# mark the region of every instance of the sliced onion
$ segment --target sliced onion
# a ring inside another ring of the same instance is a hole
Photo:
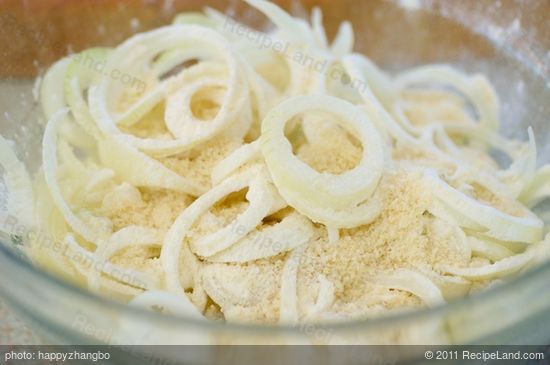
[[[308,310],[307,317],[309,321],[318,319],[322,314],[330,308],[333,303],[335,299],[335,291],[334,284],[323,275],[321,273],[318,277],[319,285],[319,290],[315,304]]]
[[[200,25],[208,27],[213,27],[216,23],[206,15],[201,12],[186,12],[177,15],[174,19],[172,23],[174,24],[191,25]]]
[[[308,245],[302,245],[291,252],[283,268],[281,283],[279,312],[279,323],[284,324],[295,324],[299,322],[297,285],[298,271],[301,259]]]
[[[198,319],[204,319],[203,315],[196,308],[185,294],[174,294],[174,293],[157,290],[149,290],[151,291],[146,291],[132,299],[129,303],[130,305],[151,310],[155,308],[162,308],[163,311],[173,315],[176,315]]]
[[[532,181],[536,173],[537,169],[537,148],[533,128],[529,126],[528,131],[528,135],[529,139],[528,146],[528,150],[525,158],[514,162],[510,168],[510,170],[516,170],[518,175],[522,181],[523,185],[530,181]]]
[[[175,79],[171,81],[170,89],[177,89],[173,92],[169,92],[166,103],[165,120],[168,128],[181,142],[191,145],[204,140],[221,132],[223,128],[238,123],[238,131],[241,137],[245,135],[250,125],[251,120],[243,120],[240,124],[235,119],[248,119],[243,114],[243,110],[250,107],[244,96],[248,93],[247,84],[241,85],[241,96],[237,98],[228,98],[222,94],[217,97],[218,101],[221,106],[216,116],[211,120],[206,121],[197,119],[191,109],[192,96],[203,88],[210,87],[224,88],[227,82],[224,77],[226,73],[222,65],[210,62],[204,62],[185,70]],[[226,89],[225,94],[234,92]],[[236,87],[235,84],[229,87]]]
[[[129,183],[136,186],[159,188],[167,189],[184,192],[191,195],[196,196],[200,195],[205,192],[205,187],[196,182],[179,175],[168,168],[158,161],[144,154],[131,146],[125,145],[113,140],[105,139],[99,140],[99,151],[100,159],[103,165],[113,170],[120,178]]]
[[[463,163],[457,163],[458,166],[453,176],[455,178],[461,181],[472,184],[476,184],[483,187],[496,196],[502,197],[515,200],[517,194],[511,186],[503,182],[493,174],[487,171],[472,166],[468,166]]]
[[[445,235],[449,232],[453,237],[451,241],[454,249],[457,251],[457,257],[460,259],[466,259],[470,260],[472,255],[472,251],[466,235],[459,225],[451,220],[445,219],[445,217],[441,217],[441,219],[436,219],[432,221],[430,227],[436,235]],[[437,214],[433,214],[438,218]]]
[[[44,77],[40,86],[40,102],[44,116],[46,121],[50,120],[56,112],[68,106],[65,95],[64,81],[70,65],[73,63],[73,59],[69,56],[58,61],[49,69]],[[88,148],[93,146],[93,139],[87,134],[77,124],[71,123],[64,123],[60,128],[60,134],[74,145]],[[72,120],[71,116],[66,116],[67,119]]]
[[[261,146],[264,157],[277,188],[293,193],[295,198],[299,198],[308,204],[326,209],[346,208],[363,202],[371,196],[381,176],[384,159],[384,147],[379,135],[366,114],[347,102],[328,96],[303,96],[289,99],[272,109],[263,121],[262,126]],[[340,175],[336,175],[328,173],[319,173],[293,155],[291,145],[286,139],[284,133],[285,124],[294,116],[305,111],[323,111],[338,117],[338,123],[350,133],[357,135],[363,145],[363,156],[357,167]]]
[[[163,268],[165,272],[167,288],[172,292],[179,293],[182,291],[180,278],[179,262],[179,258],[182,246],[189,230],[201,215],[208,211],[211,207],[231,193],[237,192],[251,185],[255,180],[262,179],[254,176],[261,172],[256,168],[254,168],[230,177],[201,196],[182,212],[171,227],[165,237],[160,257]]]
[[[111,49],[103,48],[92,48],[72,57],[70,62],[66,69],[64,81],[64,90],[66,102],[71,109],[71,113],[76,121],[83,129],[88,134],[97,138],[100,137],[100,133],[90,112],[87,103],[83,94],[85,90],[87,90],[94,80],[98,79],[100,74],[94,67],[105,64]],[[91,59],[92,65],[85,65],[84,62],[88,62]]]
[[[240,214],[228,225],[214,233],[208,234],[192,242],[190,246],[193,252],[202,257],[208,257],[227,249],[242,239],[256,227],[261,223],[263,219],[268,215],[274,203],[274,197],[276,194],[274,187],[270,187],[267,182],[259,180],[252,180],[246,195],[246,200],[250,203],[244,212]]]
[[[346,72],[352,80],[360,86],[357,90],[362,100],[360,107],[364,109],[371,117],[372,122],[374,123],[378,130],[391,137],[400,144],[413,146],[422,150],[427,150],[438,155],[442,155],[441,151],[433,147],[432,135],[428,134],[419,139],[407,132],[388,112],[384,107],[379,99],[375,95],[369,82],[374,84],[379,80],[378,75],[373,69],[368,67],[368,63],[361,57],[355,54],[343,56],[342,63]],[[367,75],[371,75],[371,80],[368,80]]]
[[[321,208],[303,200],[302,196],[293,192],[285,190],[284,188],[278,188],[279,192],[286,202],[295,209],[309,218],[314,222],[324,224],[331,230],[346,228],[352,228],[371,223],[380,215],[383,207],[379,196],[376,194],[365,202],[353,207],[341,210],[330,208]]]
[[[474,255],[486,258],[494,262],[501,260],[514,255],[515,253],[509,249],[497,243],[490,240],[486,240],[473,236],[469,236],[468,239],[472,252]]]
[[[328,47],[328,42],[325,29],[323,25],[323,15],[321,9],[316,6],[312,9],[311,20],[312,26],[312,30],[315,36],[317,42],[320,46],[324,48]]]
[[[407,145],[411,145],[422,150],[428,150],[447,161],[453,164],[457,164],[462,168],[462,164],[455,158],[450,157],[434,144],[433,139],[434,134],[438,129],[428,128],[421,134],[420,138],[413,137],[396,122],[383,107],[372,91],[376,89],[378,93],[389,105],[395,91],[395,87],[374,68],[370,66],[364,57],[356,54],[344,57],[343,63],[349,75],[355,80],[360,82],[362,87],[359,91],[365,103],[364,108],[372,113],[377,114],[379,118],[373,118],[378,128],[385,131],[399,142]],[[482,178],[475,179],[482,185],[493,191],[509,191],[502,184],[488,174],[484,174],[476,169],[472,169],[471,175],[476,176],[480,174],[487,175]],[[480,135],[487,136],[494,135],[485,131]],[[411,128],[410,123],[403,124],[414,132]],[[400,119],[406,121],[406,117],[402,114]],[[371,75],[370,81],[367,75]],[[397,113],[398,118],[401,114]],[[492,144],[499,145],[497,142]]]
[[[69,205],[63,196],[57,180],[58,178],[58,161],[57,157],[58,135],[61,124],[66,121],[67,109],[63,109],[53,115],[46,127],[43,138],[42,153],[45,179],[52,198],[68,225],[77,233],[88,241],[93,243],[97,241],[108,232],[96,231],[87,225],[78,217],[73,213]]]
[[[250,96],[251,100],[251,106],[253,110],[253,115],[254,119],[249,134],[252,134],[253,139],[256,139],[259,135],[261,126],[259,125],[271,107],[277,103],[280,97],[279,92],[266,80],[252,68],[252,66],[246,67],[251,94]]]
[[[544,240],[537,245],[539,246],[535,248],[536,252],[533,259],[525,269],[529,269],[536,266],[546,263],[550,257],[550,233],[547,233]]]
[[[98,258],[94,253],[88,251],[79,245],[75,238],[71,235],[67,235],[64,242],[71,251],[85,259],[85,265],[83,265],[87,272],[87,277],[90,278],[90,274],[94,271],[98,270],[123,283],[134,287],[138,287],[144,289],[156,289],[159,285],[159,278],[154,277],[149,274],[143,272],[130,269],[125,269],[118,266],[107,260]],[[129,277],[129,281],[125,279]]]
[[[441,291],[434,282],[418,272],[406,269],[399,269],[390,273],[386,273],[377,277],[375,283],[390,288],[409,292],[417,296],[427,305],[431,307],[436,306],[445,302]]]
[[[304,44],[314,44],[315,38],[309,26],[304,20],[295,18],[291,16],[278,6],[271,2],[263,0],[245,0],[247,3],[263,13],[277,26],[278,30],[284,34],[285,38],[290,39],[297,43]]]
[[[478,127],[482,130],[496,131],[499,127],[499,118],[498,109],[499,103],[497,95],[488,81],[484,76],[480,75],[468,76],[447,65],[429,65],[419,67],[401,74],[397,77],[395,81],[398,87],[405,88],[410,85],[427,83],[444,85],[453,87],[465,96],[475,107],[478,114],[479,122]],[[464,130],[462,126],[458,126],[455,131],[460,132]]]
[[[396,90],[394,85],[390,77],[368,58],[360,54],[355,53],[345,57],[344,65],[347,70],[354,70],[351,80],[351,85],[357,91],[366,95],[367,89],[370,88],[372,92],[384,107],[389,108],[394,102]],[[357,76],[361,76],[358,78],[354,78]],[[359,71],[362,73],[359,75]]]
[[[530,207],[534,207],[545,199],[550,197],[550,165],[545,165],[537,171],[533,177],[528,183],[520,195],[519,200],[526,204],[526,205]]]
[[[260,145],[259,141],[255,141],[249,144],[244,144],[218,163],[212,170],[211,176],[212,186],[216,185],[236,171],[241,167],[254,159],[260,155]]]
[[[496,238],[505,241],[533,243],[541,240],[543,228],[543,222],[531,212],[527,211],[528,216],[524,217],[515,217],[502,212],[493,207],[478,201],[453,188],[444,181],[433,171],[426,171],[425,178],[427,186],[430,190],[452,217],[457,219],[458,223],[463,227],[478,230],[483,229],[482,233],[488,236]]]
[[[275,4],[264,0],[244,0],[249,4],[265,14],[277,27],[277,32],[265,35],[275,41],[280,41],[289,45],[288,49],[284,50],[286,55],[296,53],[305,54],[316,62],[321,62],[333,58],[328,49],[320,48],[317,36],[306,21],[292,17]],[[290,71],[290,84],[285,92],[286,96],[291,96],[302,95],[310,89],[312,81],[315,75],[315,71],[299,62],[292,60],[291,57],[282,57],[286,63]],[[272,52],[276,54],[281,52]]]
[[[513,162],[510,165],[506,170],[501,170],[497,171],[497,175],[501,180],[506,181],[512,194],[508,195],[516,200],[534,178],[537,170],[537,148],[533,130],[530,126],[528,132],[529,140],[526,146],[526,151],[522,152],[523,148],[518,148],[513,144],[518,144],[517,141],[510,141],[494,133],[490,134],[485,138],[485,142],[490,145],[495,149],[504,153],[510,157]],[[521,141],[519,144],[524,145]]]
[[[469,293],[472,283],[466,279],[456,276],[441,275],[431,270],[420,270],[420,272],[433,282],[440,290],[445,300],[450,300],[463,297]]]
[[[166,51],[159,56],[152,63],[151,67],[155,74],[160,76],[165,75],[175,68],[179,65],[181,65],[187,61],[208,59],[209,53],[207,52],[201,53],[200,50],[183,48],[178,48]]]
[[[550,251],[548,244],[542,243],[533,244],[523,253],[508,257],[494,263],[493,264],[480,267],[464,268],[460,268],[447,266],[443,266],[441,269],[450,274],[459,276],[471,280],[491,280],[508,276],[517,272],[525,268],[528,264],[534,260],[544,251],[546,257]]]
[[[145,227],[132,225],[123,228],[113,233],[103,245],[99,246],[95,253],[97,255],[102,258],[109,258],[122,250],[132,246],[160,246],[161,238],[161,233],[156,229]]]
[[[241,99],[248,94],[243,67],[239,58],[229,43],[213,30],[204,27],[191,25],[173,25],[132,37],[113,51],[109,58],[106,68],[106,73],[118,70],[123,70],[130,75],[143,76],[144,63],[150,60],[163,51],[180,48],[196,49],[196,55],[202,57],[209,54],[210,59],[223,61],[227,69],[227,89],[220,114],[227,115],[226,110],[242,104]],[[233,118],[218,119],[210,134],[199,133],[184,140],[176,139],[172,140],[144,139],[122,132],[116,124],[130,125],[137,121],[147,112],[160,102],[166,91],[170,80],[165,82],[160,82],[128,111],[119,115],[112,110],[124,89],[120,82],[117,83],[106,75],[89,89],[89,101],[91,112],[102,131],[122,144],[131,145],[149,153],[160,155],[174,154],[189,149],[208,138],[214,137],[215,133],[219,133],[232,122]],[[191,58],[191,53],[186,56]]]
[[[2,219],[3,224],[0,226],[0,230],[6,230],[11,234],[17,234],[17,228],[7,223],[11,216],[18,220],[16,226],[23,227],[30,229],[35,226],[35,222],[33,196],[33,190],[29,175],[23,163],[21,162],[13,151],[8,141],[0,135],[0,165],[3,170],[3,177],[7,192],[6,212],[0,212],[7,215],[6,219]]]
[[[272,226],[265,228],[260,231],[257,230],[250,233],[245,237],[229,248],[206,259],[211,262],[219,262],[242,263],[275,256],[287,251],[291,250],[308,242],[314,233],[314,228],[311,222],[303,216],[297,213],[292,213],[280,222]]]
[[[341,23],[333,43],[330,48],[333,55],[337,58],[343,57],[343,56],[352,52],[354,44],[354,35],[352,26],[350,22],[346,21]]]
[[[159,231],[148,227],[135,226],[131,225],[123,228],[114,233],[105,241],[101,241],[93,255],[99,260],[107,260],[120,251],[129,247],[136,246],[160,246],[161,239]],[[99,288],[101,275],[99,271],[94,270],[91,273],[87,274],[88,284],[91,288]]]
[[[47,120],[53,117],[54,114],[66,106],[63,80],[64,80],[67,70],[72,61],[68,56],[54,63],[48,70],[42,81],[40,91],[40,102],[44,114]]]

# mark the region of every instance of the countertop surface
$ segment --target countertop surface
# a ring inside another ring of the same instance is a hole
[[[21,345],[36,344],[40,343],[38,336],[35,335],[32,330],[28,328],[11,308],[7,307],[0,297],[0,345]]]
[[[92,46],[114,46],[132,34],[169,23],[176,12],[186,10],[200,10],[206,5],[233,14],[255,26],[263,24],[262,17],[251,16],[250,8],[243,1],[227,0],[149,0],[137,1],[115,0],[42,0],[38,1],[4,0],[0,2],[0,43],[3,47],[0,51],[0,76],[21,77],[34,77],[48,65],[70,52],[76,52]],[[442,0],[399,1],[313,0],[273,0],[278,4],[294,13],[302,13],[316,4],[324,10],[325,25],[329,35],[334,35],[342,19],[347,19],[352,22],[356,31],[358,50],[367,54],[378,64],[388,64],[395,59],[395,49],[400,48],[403,55],[412,54],[428,62],[440,61],[439,48],[431,46],[432,42],[468,44],[468,49],[478,55],[491,56],[491,51],[481,38],[459,26],[448,22],[432,21],[429,28],[420,28],[414,42],[406,36],[406,24],[393,23],[389,33],[386,18],[378,16],[381,5],[387,7],[385,14],[392,16],[411,8],[402,4],[418,4],[411,7],[420,7],[429,11],[439,11],[443,8],[446,14],[479,26],[488,23],[487,19],[493,19],[486,31],[495,34],[506,33],[516,25],[521,25],[522,33],[541,40],[548,39],[550,29],[547,25],[550,1],[544,0],[517,0],[478,2],[474,1],[454,2]],[[446,61],[459,61],[463,55],[460,47],[447,49]],[[520,36],[514,42],[507,38],[507,47],[522,49],[527,45]],[[412,19],[419,26],[429,19],[430,15],[417,13]],[[541,57],[545,56],[547,48],[541,45]],[[379,41],[379,34],[384,34],[385,43]],[[546,72],[550,65],[544,65]]]

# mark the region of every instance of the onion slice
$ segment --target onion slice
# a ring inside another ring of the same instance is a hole
[[[179,175],[165,166],[160,162],[144,154],[131,146],[122,144],[117,141],[106,138],[99,141],[99,151],[100,159],[103,165],[110,168],[125,181],[133,185],[145,187],[161,188],[184,192],[194,196],[198,196],[205,192],[205,188],[196,182]]]
[[[68,109],[62,109],[53,115],[46,126],[43,139],[42,152],[45,180],[53,200],[56,206],[62,214],[69,226],[77,233],[90,242],[94,243],[98,241],[105,232],[99,232],[92,229],[73,213],[69,205],[63,196],[58,181],[58,161],[57,157],[58,153],[58,135],[61,123],[65,122]]]
[[[190,246],[193,252],[203,257],[209,257],[230,247],[243,238],[257,226],[262,222],[263,218],[268,215],[274,203],[274,197],[276,194],[274,187],[269,186],[269,183],[260,179],[253,179],[250,184],[246,197],[249,204],[245,211],[237,216],[232,222],[223,228],[213,233],[206,235],[195,241],[191,242]]]
[[[399,269],[389,273],[380,275],[376,278],[375,283],[393,289],[401,290],[409,292],[421,298],[425,304],[431,307],[436,306],[445,302],[441,291],[433,281],[418,272],[406,269]]]
[[[504,241],[521,242],[532,243],[540,241],[543,231],[543,222],[528,210],[525,217],[520,217],[512,216],[502,212],[491,206],[480,202],[453,188],[444,181],[432,170],[426,170],[425,177],[426,187],[430,190],[452,217],[456,218],[462,227],[480,231],[480,227],[485,235]]]
[[[24,227],[29,230],[35,226],[33,195],[33,190],[29,175],[25,167],[13,151],[8,141],[0,135],[0,165],[3,170],[3,178],[6,189],[7,199],[5,212],[0,211],[1,215],[6,214],[6,218],[2,220],[2,225],[0,229],[5,230],[12,234],[18,234],[19,227]],[[15,227],[11,225],[9,221],[12,217],[18,221]]]
[[[134,36],[118,47],[111,53],[106,66],[106,73],[123,69],[129,74],[143,75],[143,62],[165,51],[180,48],[186,49],[194,48],[198,57],[209,56],[209,61],[222,61],[227,69],[227,90],[225,94],[222,109],[219,114],[225,117],[227,109],[232,111],[234,105],[238,111],[238,105],[242,105],[242,99],[248,95],[248,87],[242,61],[231,45],[212,29],[194,25],[171,25],[143,34]],[[162,100],[172,79],[158,83],[137,102],[135,107],[121,114],[113,110],[125,89],[121,82],[117,82],[108,76],[104,76],[90,88],[89,95],[90,110],[101,130],[119,143],[132,146],[150,154],[163,155],[175,154],[189,149],[208,138],[212,137],[230,125],[234,118],[220,118],[210,128],[210,133],[199,133],[182,139],[164,140],[147,138],[143,139],[124,132],[118,128],[119,124],[130,125],[136,122]]]
[[[66,57],[56,62],[49,68],[42,81],[40,88],[40,103],[47,122],[47,120],[51,119],[54,114],[66,106],[65,98],[64,85],[63,81],[67,72],[67,70],[72,61],[70,57]]]
[[[218,262],[241,263],[272,257],[293,249],[308,242],[314,233],[314,226],[306,217],[294,212],[275,225],[265,228],[260,231],[257,230],[250,233],[245,237],[229,248],[206,259],[211,262]]]
[[[174,294],[174,293],[157,290],[149,290],[151,291],[146,291],[132,299],[129,303],[129,305],[137,307],[144,308],[151,310],[154,308],[162,308],[162,311],[173,315],[177,315],[189,318],[199,319],[203,320],[204,318],[202,315],[192,303],[185,294]]]
[[[368,200],[356,206],[345,209],[324,208],[304,200],[301,195],[288,191],[284,188],[278,188],[279,192],[286,202],[302,214],[308,217],[314,222],[324,224],[331,230],[334,235],[335,230],[343,228],[352,228],[371,223],[378,217],[381,212],[383,207],[379,196],[376,194]]]
[[[411,85],[418,84],[438,84],[453,87],[465,96],[475,106],[479,120],[477,130],[493,131],[497,131],[499,127],[498,98],[494,90],[486,78],[481,75],[468,76],[447,65],[428,65],[419,67],[401,74],[395,80],[397,87],[403,89]],[[458,125],[453,131],[459,132],[465,129]]]
[[[488,259],[494,262],[501,260],[514,255],[515,253],[511,250],[497,243],[487,239],[483,239],[469,235],[468,239],[472,252],[476,256],[483,257]]]
[[[320,318],[323,312],[327,311],[334,302],[335,298],[335,288],[333,283],[329,280],[322,274],[319,274],[318,278],[319,284],[319,289],[316,302],[307,312],[307,320],[312,321]]]
[[[127,285],[144,289],[154,289],[159,287],[159,278],[156,278],[147,273],[130,269],[126,269],[114,264],[107,260],[98,257],[93,253],[88,251],[79,245],[74,236],[68,234],[65,239],[65,243],[70,250],[74,252],[76,258],[72,261],[83,261],[82,265],[87,272],[87,278],[90,279],[92,271],[99,271]]]
[[[212,184],[213,186],[218,184],[240,168],[260,155],[260,145],[258,140],[251,143],[243,145],[234,151],[217,164],[212,170],[211,177]]]
[[[262,123],[262,134],[260,138],[262,152],[276,186],[280,189],[294,193],[295,197],[315,206],[327,209],[341,209],[356,205],[364,201],[370,197],[377,186],[381,176],[384,159],[384,148],[381,138],[366,114],[349,103],[329,96],[302,96],[288,99],[271,110]],[[291,145],[286,139],[284,133],[285,125],[290,119],[298,114],[307,111],[323,111],[339,118],[337,122],[349,132],[357,136],[363,145],[363,154],[358,166],[351,170],[340,175],[336,175],[328,173],[319,173],[293,155]]]
[[[537,171],[530,181],[526,185],[519,198],[520,201],[524,202],[527,206],[531,207],[535,206],[550,196],[550,165],[545,165]]]
[[[94,80],[98,79],[101,74],[94,68],[98,65],[104,65],[111,50],[107,48],[93,48],[82,52],[72,57],[70,62],[66,69],[64,80],[64,90],[66,102],[71,109],[71,112],[75,120],[82,128],[85,132],[94,137],[99,138],[101,135],[89,110],[87,102],[83,94],[90,86]]]
[[[238,130],[240,137],[244,136],[250,126],[251,120],[244,121],[244,125],[239,124],[235,119],[247,119],[244,110],[250,106],[245,97],[248,93],[248,83],[240,84],[238,93],[231,89],[238,87],[234,84],[227,85],[226,72],[222,64],[211,62],[202,62],[185,70],[176,78],[171,81],[166,101],[165,122],[171,133],[179,139],[181,143],[185,143],[190,146],[220,133],[225,128],[235,124],[239,126]],[[226,90],[223,94],[218,91],[211,93],[211,97],[215,97],[219,94],[216,101],[220,104],[220,109],[212,120],[199,120],[192,112],[191,105],[193,95],[201,90],[208,87]],[[231,95],[236,93],[236,96]]]
[[[295,324],[299,322],[298,303],[297,283],[298,271],[301,259],[308,245],[302,245],[291,252],[283,268],[281,280],[279,315],[279,323],[284,324]]]
[[[179,258],[182,247],[191,227],[199,218],[203,214],[218,202],[230,194],[241,190],[264,179],[263,174],[259,168],[252,168],[239,174],[231,176],[218,185],[214,187],[196,200],[180,214],[169,230],[165,237],[160,258],[165,274],[167,287],[171,292],[180,293],[182,292],[179,270]],[[209,255],[212,251],[207,252]]]
[[[443,266],[441,269],[450,274],[455,275],[471,280],[493,280],[499,278],[505,277],[518,272],[528,266],[531,262],[536,261],[539,255],[547,257],[550,253],[549,243],[541,242],[532,245],[523,253],[508,257],[494,263],[493,264],[480,267],[464,268],[460,268],[447,266]]]

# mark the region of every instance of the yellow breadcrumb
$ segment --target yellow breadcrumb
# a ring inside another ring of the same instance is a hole
[[[162,278],[164,274],[158,258],[160,254],[160,250],[159,247],[130,247],[119,252],[111,258],[112,262],[124,268],[137,270],[151,274],[155,277]]]
[[[300,146],[297,152],[297,157],[319,172],[326,172],[334,174],[339,174],[352,169],[359,164],[362,152],[362,148],[352,142],[347,134],[342,131],[341,132],[323,136],[323,143],[315,144],[304,144]]]
[[[459,124],[472,123],[473,121],[467,111],[465,100],[461,97],[448,91],[435,89],[407,89],[401,93],[404,112],[413,125],[422,126],[430,123],[449,124]]]
[[[159,158],[162,163],[177,173],[195,181],[204,186],[210,188],[211,186],[211,176],[212,170],[218,163],[241,145],[242,141],[238,138],[225,136],[222,135],[204,143],[200,147],[184,153],[174,156]]]
[[[137,204],[123,207],[119,209],[109,210],[104,213],[112,222],[115,231],[130,225],[134,225],[155,228],[165,231],[167,231],[181,212],[192,202],[192,198],[186,194],[173,191],[150,189],[140,189],[142,201]]]

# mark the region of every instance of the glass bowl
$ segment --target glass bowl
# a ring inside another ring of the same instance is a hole
[[[160,315],[95,296],[34,267],[22,254],[19,246],[25,243],[16,237],[2,237],[0,248],[0,291],[4,300],[26,320],[48,343],[69,344],[432,344],[550,344],[550,264],[544,265],[491,290],[432,309],[398,313],[382,318],[355,321],[347,323],[282,327],[206,322]],[[363,52],[384,68],[391,71],[426,63],[450,63],[466,71],[485,73],[495,86],[501,99],[502,134],[526,139],[527,126],[533,126],[537,138],[540,162],[550,163],[550,73],[550,29],[545,14],[550,13],[550,3],[543,1],[450,2],[441,0],[361,1],[305,0],[301,3],[294,1],[277,1],[295,15],[306,15],[315,4],[324,9],[326,30],[333,35],[340,21],[347,19],[353,23],[356,36],[356,50]],[[243,3],[236,1],[150,1],[136,2],[114,1],[80,2],[46,0],[38,2],[12,1],[0,4],[0,110],[0,134],[16,142],[17,152],[31,173],[36,172],[41,163],[40,153],[42,126],[37,123],[39,108],[34,100],[35,80],[57,58],[93,46],[114,46],[132,34],[169,23],[176,13],[211,6],[255,27],[266,26],[265,18]],[[179,363],[207,363],[216,361],[215,352],[190,354],[164,350],[158,355]],[[542,204],[538,209],[541,215],[550,217],[550,206]]]

